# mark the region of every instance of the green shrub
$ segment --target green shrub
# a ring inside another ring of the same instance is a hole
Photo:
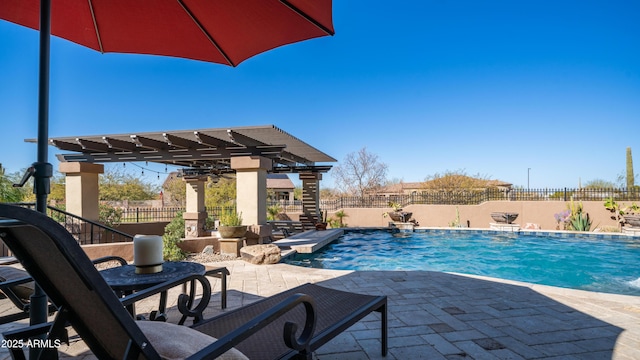
[[[185,259],[186,255],[182,249],[178,247],[178,243],[185,237],[185,223],[182,212],[178,212],[169,224],[165,228],[165,232],[163,236],[163,256],[166,261],[179,261]]]
[[[114,227],[120,225],[122,217],[122,209],[113,207],[109,205],[105,204],[99,204],[99,221],[103,223],[109,227]]]

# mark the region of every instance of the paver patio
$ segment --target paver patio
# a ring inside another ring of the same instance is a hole
[[[565,289],[486,278],[425,271],[383,271],[359,272],[303,268],[282,264],[257,266],[238,260],[211,264],[215,266],[226,266],[231,272],[228,283],[228,310],[307,282],[311,282],[333,288],[369,294],[386,294],[389,301],[389,353],[387,359],[640,359],[640,297],[605,294]],[[371,314],[316,352],[317,359],[380,359],[380,334],[378,314]],[[62,357],[94,358],[81,341],[74,339],[69,347],[65,345],[60,349]],[[179,314],[174,306],[179,287],[169,293],[170,304],[169,321],[176,322]],[[220,312],[220,297],[216,292],[205,314],[207,318]],[[136,306],[139,312],[149,311],[158,301],[153,298]],[[24,321],[0,326],[0,331],[25,325]],[[214,292],[220,291],[220,279],[210,278]],[[0,313],[10,308],[7,300],[0,300]],[[0,349],[0,359],[9,358],[7,349]]]

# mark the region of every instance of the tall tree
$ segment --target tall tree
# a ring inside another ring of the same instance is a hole
[[[626,184],[628,189],[634,188],[635,182],[634,178],[633,165],[631,147],[627,147],[626,152]]]
[[[377,155],[368,152],[365,147],[356,152],[347,154],[343,162],[334,167],[333,174],[336,179],[336,185],[346,193],[350,195],[361,196],[375,194],[386,181],[388,169],[387,164],[380,162]]]

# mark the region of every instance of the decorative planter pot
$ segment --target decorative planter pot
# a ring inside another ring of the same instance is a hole
[[[412,215],[412,212],[399,211],[395,211],[393,212],[389,212],[388,214],[391,219],[396,222],[407,222],[411,219]]]
[[[638,228],[640,228],[640,215],[632,214],[634,215],[624,215],[624,217],[625,223],[631,227]]]
[[[222,225],[218,227],[218,232],[220,233],[220,237],[223,238],[239,238],[244,237],[247,231],[247,227],[246,225],[236,226],[228,226]]]
[[[511,224],[518,216],[519,215],[518,213],[500,212],[492,212],[491,215],[492,219],[497,223]]]

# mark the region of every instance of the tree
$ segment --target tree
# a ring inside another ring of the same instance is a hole
[[[595,179],[585,183],[584,188],[599,189],[612,188],[616,188],[616,184],[614,182],[608,181],[601,179]]]
[[[186,206],[186,185],[185,181],[177,176],[178,172],[174,172],[169,175],[167,179],[163,185],[163,189],[164,203],[170,206],[177,205],[182,206]]]
[[[635,182],[634,178],[633,165],[631,147],[627,147],[626,152],[626,185],[628,189],[634,188]]]
[[[112,168],[106,171],[99,179],[99,199],[109,201],[132,200],[149,200],[156,199],[159,193],[158,187],[152,184],[144,182],[138,177],[119,169]]]
[[[378,156],[367,151],[365,146],[357,152],[347,154],[343,162],[334,167],[334,175],[336,179],[336,185],[346,193],[353,196],[375,195],[380,188],[385,183],[388,170],[387,164],[383,163],[378,160]]]
[[[205,207],[227,207],[235,204],[236,196],[236,179],[220,177],[215,179],[209,179],[206,185],[205,192]]]
[[[4,169],[0,163],[0,202],[19,202],[24,201],[28,194],[28,189],[33,187],[28,185],[31,183],[32,185],[32,180],[23,187],[13,187],[13,183],[18,183],[21,178],[21,175],[17,173],[11,174],[6,174],[5,167]]]
[[[325,200],[330,200],[338,198],[341,194],[334,189],[329,187],[324,187],[320,189],[320,199]]]
[[[488,177],[477,174],[472,176],[467,175],[464,170],[460,170],[452,171],[448,170],[441,174],[439,173],[428,176],[422,184],[423,189],[451,191],[454,190],[483,190],[486,188],[492,187],[491,181]]]
[[[50,180],[50,193],[48,197],[49,201],[53,201],[64,202],[65,200],[66,189],[65,186],[65,176],[57,172]]]

